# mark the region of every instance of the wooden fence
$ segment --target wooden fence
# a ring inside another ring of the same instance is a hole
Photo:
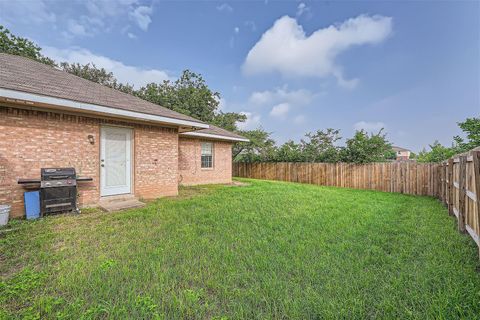
[[[467,153],[456,156],[443,163],[437,164],[426,164],[411,162],[397,162],[364,164],[330,163],[233,163],[233,175],[237,177],[284,181],[360,189],[367,189],[416,195],[424,195],[438,197],[448,208],[449,213],[457,218],[459,231],[463,233],[468,233],[480,248],[480,147]]]
[[[479,148],[468,153],[456,156],[443,163],[438,167],[439,175],[439,193],[438,197],[448,208],[449,214],[453,215],[457,218],[459,231],[463,233],[467,232],[474,240],[480,248],[480,173],[480,148]]]
[[[233,163],[233,175],[239,177],[295,182],[329,186],[345,187],[359,189],[368,189],[389,192],[398,192],[408,194],[437,196],[439,191],[437,182],[439,172],[437,169],[440,164],[421,164],[413,162],[391,162],[387,163],[356,164],[342,163]]]

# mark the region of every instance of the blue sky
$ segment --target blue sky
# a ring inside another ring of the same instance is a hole
[[[451,144],[452,136],[461,133],[455,123],[480,114],[480,2],[388,1],[323,2],[281,1],[238,2],[192,1],[142,1],[132,0],[90,1],[48,1],[44,0],[0,1],[0,22],[17,34],[30,38],[42,46],[45,54],[57,60],[85,63],[91,61],[111,71],[123,82],[128,82],[138,87],[149,82],[176,78],[185,67],[203,74],[211,88],[221,93],[223,111],[245,112],[249,118],[244,128],[250,129],[260,126],[271,132],[278,142],[300,139],[306,132],[331,127],[341,129],[343,137],[350,137],[355,129],[364,128],[371,132],[385,126],[389,140],[395,144],[417,151],[437,139],[444,144]]]

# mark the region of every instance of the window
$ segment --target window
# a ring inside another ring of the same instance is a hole
[[[209,142],[203,142],[201,145],[201,168],[213,168],[213,143]]]

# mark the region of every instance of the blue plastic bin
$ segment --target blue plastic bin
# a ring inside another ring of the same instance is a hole
[[[26,217],[28,219],[36,219],[40,217],[40,196],[39,191],[30,191],[28,192],[24,192],[24,198]]]

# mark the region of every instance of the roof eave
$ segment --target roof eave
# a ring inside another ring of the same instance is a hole
[[[229,136],[213,134],[198,132],[187,132],[183,133],[180,133],[181,136],[195,137],[204,138],[208,138],[212,139],[228,141],[241,142],[249,142],[250,140],[245,138],[229,137]]]
[[[66,99],[47,96],[20,91],[2,88],[0,88],[0,96],[17,102],[23,103],[27,102],[44,105],[55,106],[75,111],[120,118],[154,122],[171,125],[201,129],[209,128],[209,125],[205,123],[187,120],[173,118],[132,111],[104,106],[70,100]]]

